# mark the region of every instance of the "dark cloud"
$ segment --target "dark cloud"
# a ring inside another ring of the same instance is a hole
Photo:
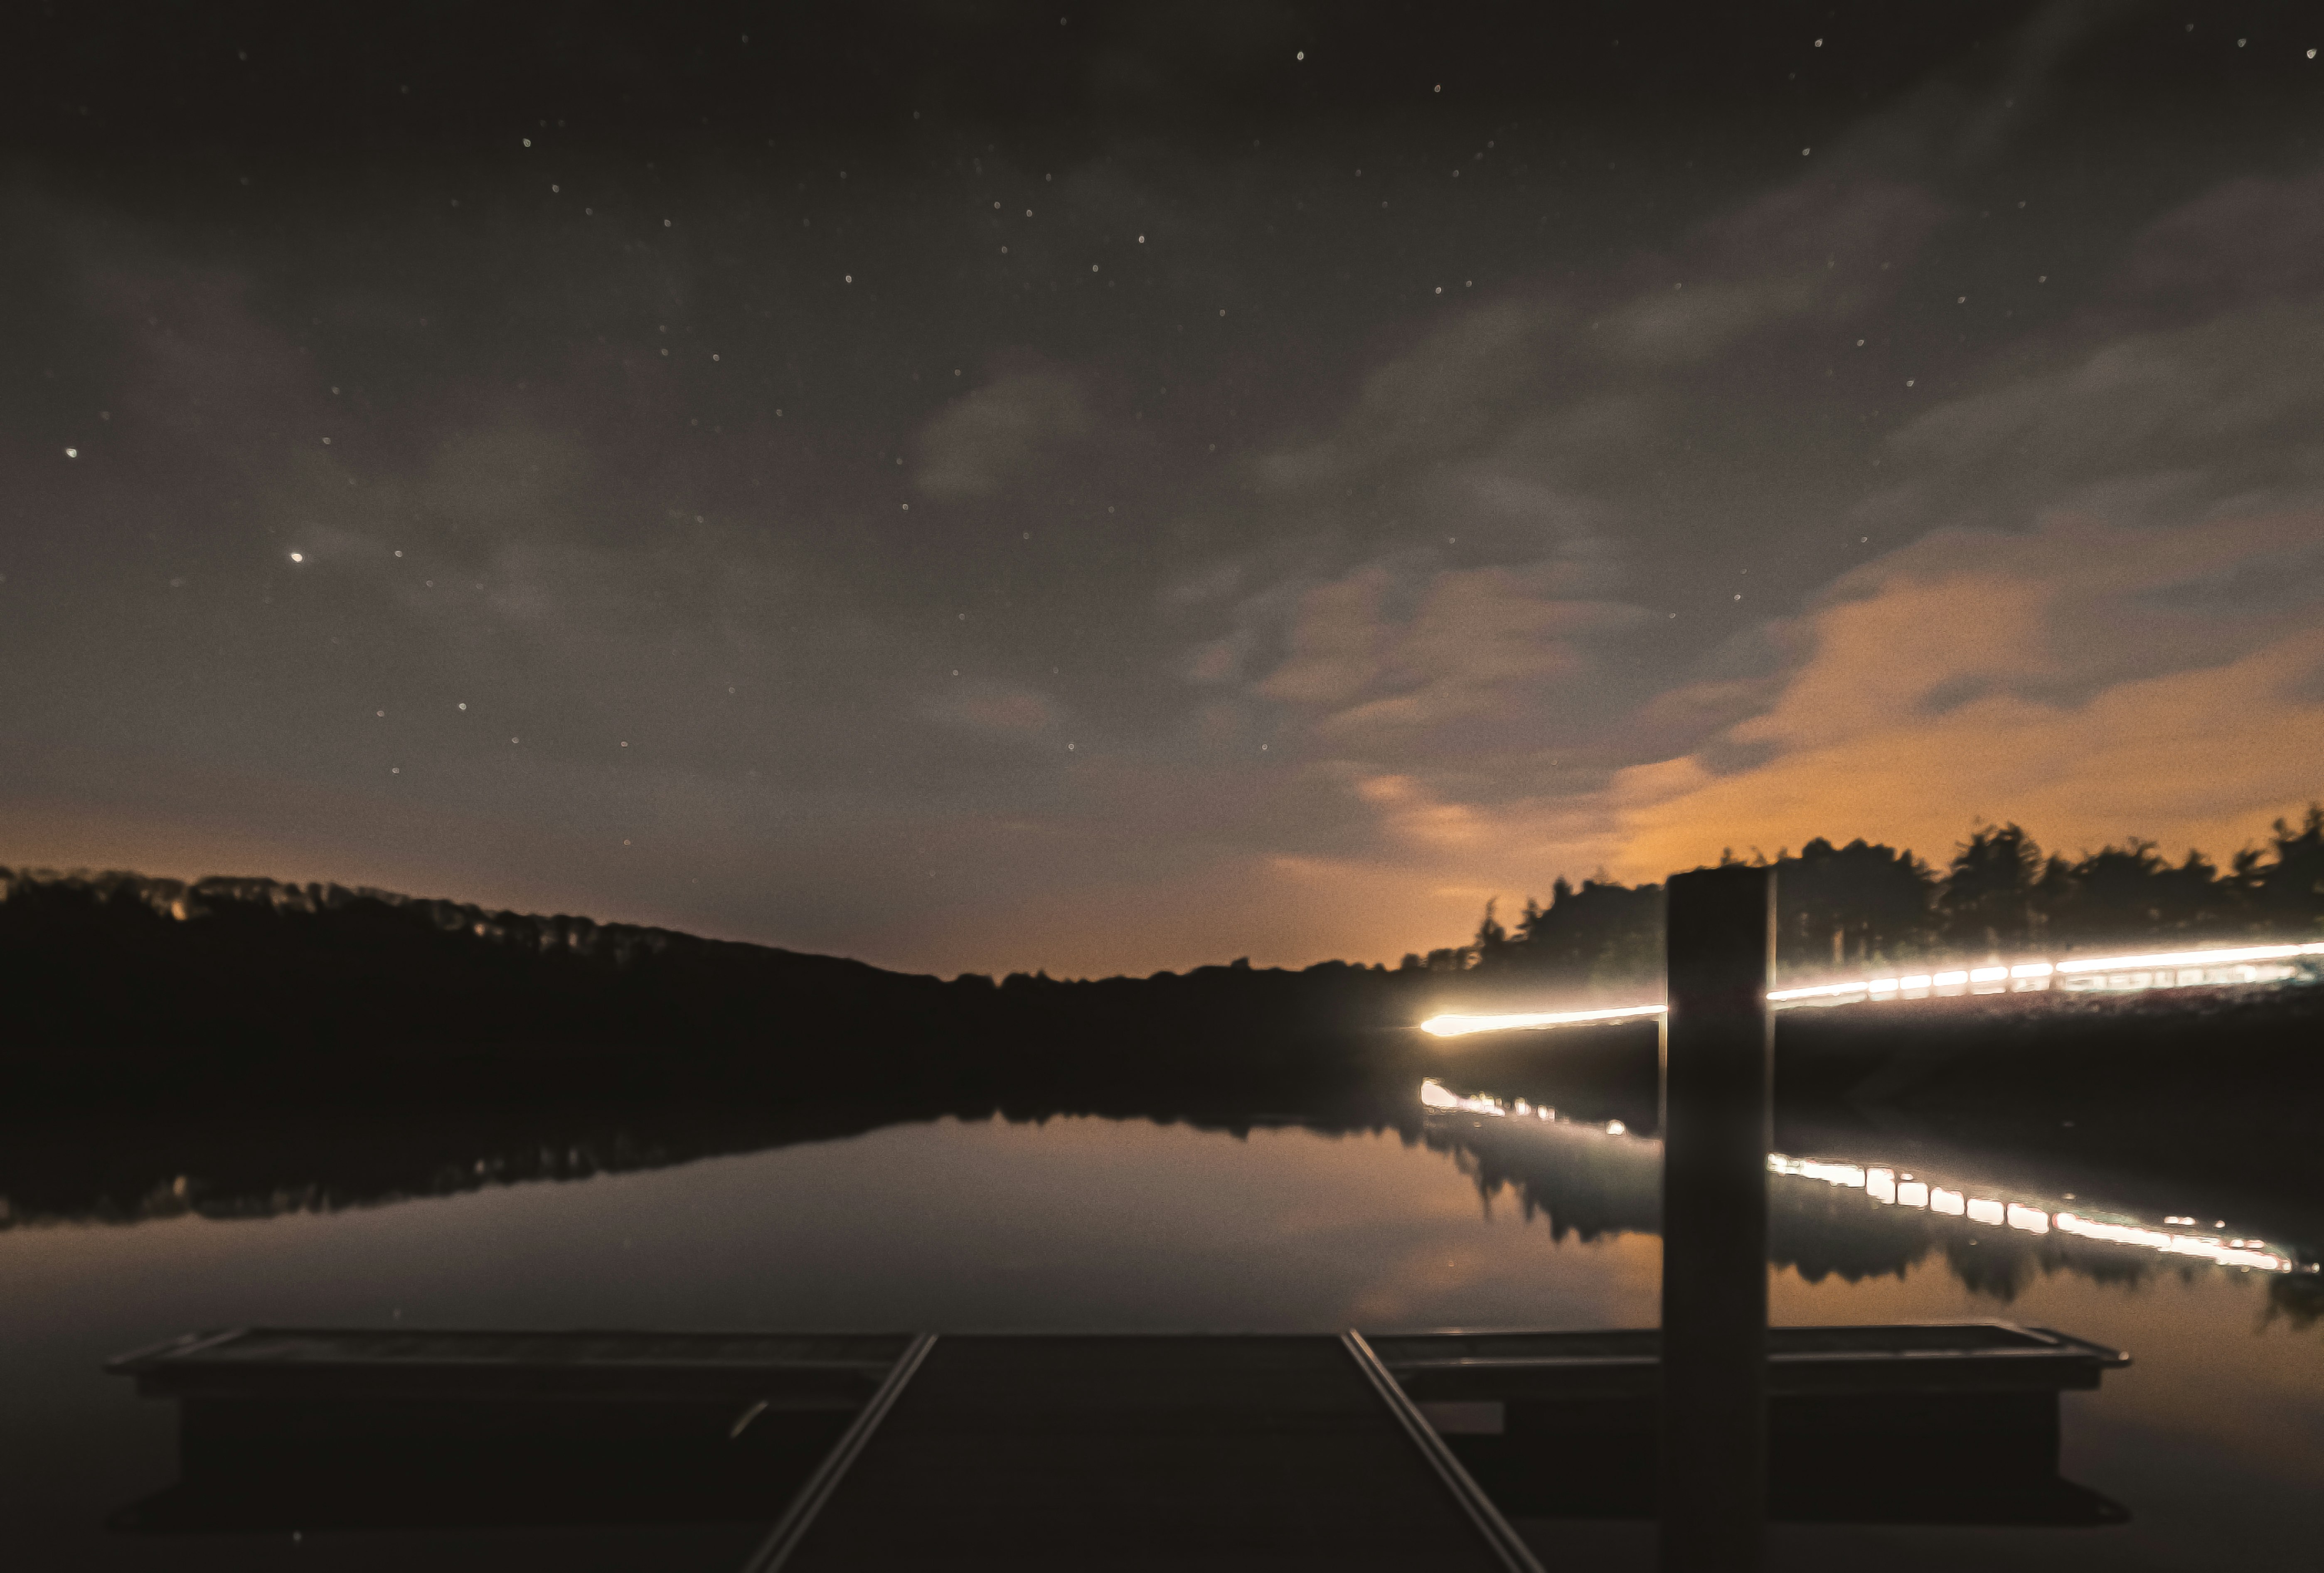
[[[2111,282],[2109,294],[2121,301],[2184,318],[2200,318],[2228,308],[2278,298],[2299,299],[2324,290],[2324,167],[2285,178],[2250,175],[2232,179],[2157,220],[2135,243]]]
[[[918,435],[918,466],[911,479],[918,490],[933,497],[954,499],[993,496],[1010,483],[1032,479],[1066,455],[1063,452],[1090,436],[1096,421],[1082,386],[1071,373],[1056,370],[1022,369],[965,388],[961,398],[935,415]]]

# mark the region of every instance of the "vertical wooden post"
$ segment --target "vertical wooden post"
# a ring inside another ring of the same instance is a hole
[[[1772,1140],[1772,1023],[1766,998],[1773,970],[1775,879],[1772,869],[1732,865],[1674,875],[1667,883],[1667,999],[1662,1070],[1664,1154],[1660,1489],[1661,1565],[1666,1573],[1754,1573],[1762,1567],[1766,1489],[1766,1157]]]

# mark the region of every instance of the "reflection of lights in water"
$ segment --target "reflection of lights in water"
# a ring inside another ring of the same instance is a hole
[[[1471,1112],[1499,1115],[1506,1113],[1493,1099],[1464,1098],[1451,1092],[1433,1078],[1423,1081],[1420,1092],[1420,1099],[1425,1108],[1441,1110],[1464,1110]]]
[[[1777,1173],[1821,1180],[1832,1184],[1863,1188],[1868,1182],[1868,1173],[1863,1167],[1844,1164],[1828,1164],[1811,1159],[1795,1159],[1778,1154],[1770,1154],[1767,1160],[1770,1171]]]
[[[2265,1242],[2255,1239],[2220,1240],[2215,1237],[2199,1237],[2173,1234],[2140,1226],[2100,1223],[2061,1211],[2052,1220],[2057,1230],[2082,1237],[2210,1260],[2223,1265],[2277,1272],[2298,1271],[2297,1265],[2275,1252],[2262,1249]]]
[[[2061,1234],[2086,1240],[2204,1260],[2226,1266],[2277,1273],[2317,1272],[2317,1266],[2301,1265],[2288,1250],[2270,1248],[2264,1239],[2179,1233],[2132,1223],[2098,1221],[2062,1210],[1944,1187],[1887,1166],[1868,1166],[1769,1153],[1766,1164],[1770,1174],[1864,1191],[1875,1203],[1916,1209],[1983,1227],[2006,1228],[2034,1235]],[[1554,1109],[1518,1099],[1507,1102],[1489,1096],[1456,1094],[1433,1078],[1422,1081],[1419,1100],[1428,1111],[1554,1121],[1565,1129],[1653,1143],[1656,1139],[1632,1136],[1619,1119],[1600,1123],[1558,1118]],[[2171,1215],[2163,1224],[2193,1227],[2193,1216]]]
[[[1771,1154],[1767,1162],[1771,1173],[1822,1180],[1833,1185],[1862,1186],[1876,1203],[1919,1208],[1989,1227],[2004,1227],[2037,1235],[2059,1232],[2082,1238],[2209,1260],[2225,1265],[2286,1273],[2302,1270],[2287,1252],[2267,1249],[2264,1240],[2179,1234],[2139,1225],[2098,1222],[2061,1210],[2053,1213],[2035,1206],[1937,1187],[1879,1166],[1862,1170],[1846,1164],[1828,1164]],[[2163,1220],[2166,1225],[2194,1225],[2193,1217],[2172,1215]]]
[[[2233,986],[2286,980],[2304,974],[2301,967],[2287,964],[2306,958],[2324,958],[2324,942],[2022,963],[1822,984],[1770,991],[1766,998],[1780,1007],[1811,1004],[1842,1005],[1868,998],[1962,992],[2027,992],[2057,987],[2070,991],[2119,992],[2207,986]],[[1442,1013],[1421,1023],[1423,1030],[1438,1036],[1577,1025],[1663,1014],[1664,1005],[1640,1005],[1576,1011],[1483,1014]]]

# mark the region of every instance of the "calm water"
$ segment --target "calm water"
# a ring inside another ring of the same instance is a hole
[[[97,1371],[106,1357],[189,1329],[243,1324],[995,1329],[1384,1329],[1452,1326],[1643,1326],[1656,1320],[1658,1243],[1650,1231],[1654,1144],[1602,1131],[1453,1114],[1433,1122],[1426,1141],[1282,1128],[1238,1136],[1135,1121],[938,1122],[657,1170],[505,1186],[395,1204],[226,1221],[188,1215],[131,1224],[39,1224],[0,1229],[0,1524],[11,1567],[99,1568],[444,1566],[731,1568],[757,1535],[744,1531],[144,1536],[106,1531],[104,1517],[175,1478],[174,1414]],[[2212,1568],[2255,1557],[2298,1567],[2313,1554],[2310,1505],[2324,1485],[2324,1329],[2259,1274],[1885,1209],[1857,1188],[1785,1177],[1775,1180],[1775,1319],[1797,1323],[2000,1318],[2042,1323],[2132,1351],[2135,1366],[2064,1400],[2064,1476],[2127,1505],[2133,1522],[2106,1530],[1777,1527],[1776,1558],[1803,1566]],[[1650,1566],[1651,1533],[1637,1524],[1528,1524],[1545,1553],[1587,1555],[1592,1567]]]

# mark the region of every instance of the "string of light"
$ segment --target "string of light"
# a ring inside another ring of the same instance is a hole
[[[2250,946],[2025,962],[1855,980],[1770,991],[1766,998],[1778,1007],[1836,1005],[1959,992],[2033,991],[2056,987],[2077,991],[2125,991],[2280,981],[2300,975],[2301,968],[2287,964],[2324,956],[2324,943]],[[1437,1014],[1420,1024],[1423,1030],[1440,1037],[1489,1032],[1546,1028],[1665,1014],[1665,1004],[1647,1004],[1600,1008],[1545,1012]]]

